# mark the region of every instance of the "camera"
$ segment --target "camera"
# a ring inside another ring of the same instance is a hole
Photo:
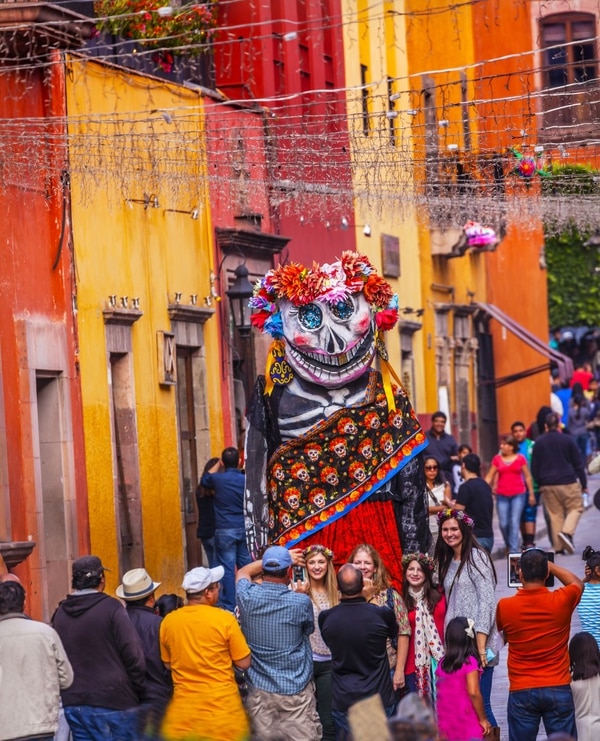
[[[301,582],[306,581],[307,576],[306,575],[306,571],[304,567],[298,566],[294,566],[292,570],[293,580],[295,582]]]
[[[586,561],[597,553],[592,547],[588,545],[583,551],[582,556],[582,561]]]
[[[508,586],[514,588],[518,588],[522,586],[519,576],[519,569],[522,553],[509,553],[507,556],[507,578]],[[553,587],[555,583],[554,576],[552,573],[545,581],[545,587]],[[554,562],[554,557],[555,555],[553,551],[546,552],[549,562]]]

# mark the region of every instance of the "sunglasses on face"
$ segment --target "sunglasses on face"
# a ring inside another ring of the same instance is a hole
[[[438,470],[439,467],[435,465],[426,465],[425,468],[425,470]]]

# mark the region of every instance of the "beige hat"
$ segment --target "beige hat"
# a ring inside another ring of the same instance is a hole
[[[160,586],[160,582],[156,583],[151,578],[146,570],[142,568],[138,568],[128,571],[123,575],[122,584],[115,590],[118,597],[127,601],[132,600],[138,600],[148,596]]]

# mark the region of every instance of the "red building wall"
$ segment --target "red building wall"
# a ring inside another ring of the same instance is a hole
[[[273,164],[270,190],[275,232],[291,238],[286,253],[289,259],[303,262],[331,260],[345,249],[355,249],[354,229],[342,229],[342,220],[353,223],[352,185],[345,105],[341,12],[338,0],[297,0],[293,2],[278,0],[258,4],[237,0],[220,7],[219,32],[215,47],[217,87],[233,99],[253,100],[271,110],[265,129]]]
[[[0,118],[11,121],[3,131],[4,154],[0,184],[3,203],[3,217],[0,221],[0,318],[1,384],[3,393],[6,436],[0,443],[5,449],[7,463],[5,492],[8,502],[1,502],[0,512],[8,512],[0,540],[37,542],[31,556],[16,569],[27,589],[29,613],[38,618],[50,616],[69,577],[69,559],[89,550],[81,402],[78,376],[76,331],[74,321],[73,269],[69,227],[68,188],[61,184],[61,173],[67,165],[63,133],[59,122],[65,115],[62,67],[56,55],[46,69],[30,70],[21,76],[16,72],[4,72],[0,78]],[[48,418],[48,407],[42,408],[43,389],[55,381],[57,418]],[[53,463],[61,467],[62,485],[57,488],[58,474],[51,474],[43,465]],[[51,540],[60,536],[63,520],[66,545]],[[61,550],[66,558],[56,557]]]

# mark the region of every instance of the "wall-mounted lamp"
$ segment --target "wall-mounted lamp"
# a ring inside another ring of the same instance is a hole
[[[230,302],[231,311],[234,323],[241,337],[248,337],[251,331],[250,316],[250,309],[247,303],[253,294],[253,287],[248,278],[249,272],[247,267],[243,264],[239,264],[234,271],[235,279],[233,283],[226,293]]]
[[[149,208],[154,208],[156,209],[160,207],[158,197],[154,194],[148,194],[144,193],[143,199],[134,199],[130,198],[125,200],[130,206],[134,203],[143,205],[145,210]]]
[[[416,109],[408,109],[403,112],[410,116],[415,116],[418,114],[418,110]]]
[[[402,94],[403,93],[398,92],[396,93],[394,93],[389,96],[389,100],[393,102],[401,98]]]
[[[450,121],[446,119],[442,119],[438,121],[438,126],[442,128],[447,128],[449,125]]]
[[[371,227],[369,224],[365,224],[363,229],[363,233],[365,237],[371,237],[372,232]]]
[[[388,110],[386,113],[386,117],[389,119],[394,119],[398,117],[399,113],[398,111],[394,110]]]
[[[189,215],[193,220],[197,220],[199,217],[199,208],[194,208],[190,210],[173,209],[167,208],[163,210],[163,214],[168,212],[173,213],[179,213]]]

